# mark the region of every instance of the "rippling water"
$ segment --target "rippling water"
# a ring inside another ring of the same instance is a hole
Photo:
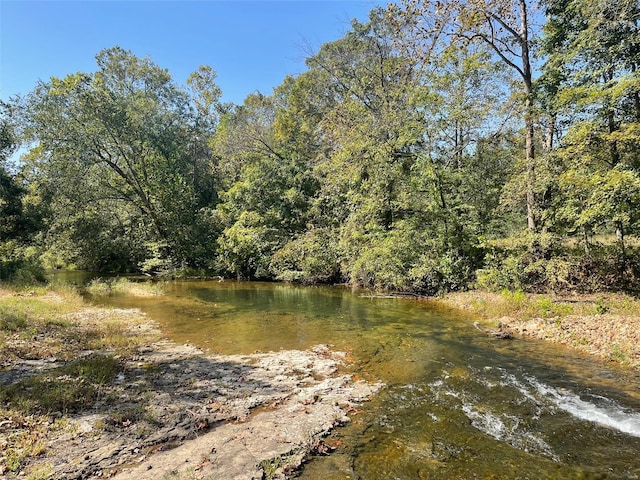
[[[463,313],[441,310],[426,302],[410,299],[368,298],[344,288],[300,287],[276,283],[194,282],[173,282],[163,297],[143,298],[116,296],[93,301],[119,306],[141,308],[161,324],[168,337],[222,353],[239,353],[308,347],[322,342],[351,353],[355,363],[349,368],[360,376],[383,380],[388,387],[358,412],[352,412],[352,423],[333,432],[331,441],[340,447],[330,456],[311,458],[300,477],[307,479],[439,479],[640,478],[640,378],[636,372],[619,368],[544,342],[494,339],[481,334]]]

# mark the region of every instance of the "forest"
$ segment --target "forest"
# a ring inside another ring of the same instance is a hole
[[[304,73],[286,78],[271,94],[251,93],[241,105],[223,103],[214,68],[201,66],[180,86],[166,69],[117,46],[98,52],[95,71],[41,81],[27,94],[0,104],[0,280],[29,283],[42,279],[45,268],[176,276],[218,275],[228,278],[333,283],[427,295],[474,288],[544,291],[637,291],[640,286],[640,9],[638,0],[478,0],[405,0],[372,10],[366,23],[353,22],[347,34],[309,54]],[[27,152],[14,162],[17,149]]]

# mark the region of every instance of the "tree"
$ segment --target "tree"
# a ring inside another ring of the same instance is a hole
[[[19,233],[20,229],[20,220],[22,216],[22,197],[24,190],[17,182],[14,176],[9,173],[6,165],[7,161],[15,151],[17,144],[17,140],[11,116],[11,106],[4,102],[0,102],[0,209],[0,243],[16,237]]]
[[[415,32],[407,38],[414,43],[412,51],[429,52],[424,56],[429,61],[447,49],[447,43],[459,43],[480,42],[488,46],[495,56],[495,60],[510,69],[518,80],[521,87],[518,93],[523,105],[522,113],[524,120],[525,139],[524,160],[527,220],[529,231],[536,232],[539,226],[539,215],[535,193],[536,184],[535,123],[534,100],[533,96],[534,74],[532,66],[532,49],[534,41],[531,20],[534,15],[533,4],[530,0],[472,0],[468,2],[459,1],[445,2],[424,0],[418,3],[411,1],[403,2],[404,10],[398,13],[397,7],[391,7],[390,12],[405,18],[404,25]]]
[[[27,133],[35,145],[29,156],[33,171],[43,190],[51,193],[55,222],[82,224],[89,214],[93,224],[107,231],[113,228],[130,247],[123,255],[134,255],[130,260],[140,262],[139,254],[144,243],[157,252],[160,244],[162,254],[176,264],[204,266],[211,254],[207,230],[206,211],[215,200],[215,184],[212,180],[211,159],[208,143],[216,124],[216,106],[220,93],[213,81],[215,73],[206,66],[190,78],[192,94],[176,86],[167,71],[157,66],[149,58],[141,59],[116,46],[97,54],[98,71],[90,74],[80,73],[40,83],[26,100]],[[72,219],[65,212],[69,205],[73,208]]]
[[[249,95],[241,105],[226,114],[216,137],[215,146],[226,181],[216,213],[223,229],[219,242],[220,261],[224,269],[242,278],[270,277],[269,263],[274,252],[306,227],[311,198],[317,188],[317,183],[309,166],[308,159],[302,152],[309,152],[309,147],[301,148],[303,138],[294,139],[290,130],[294,125],[276,118],[286,109],[286,93],[282,91],[290,87],[287,81],[270,97],[258,93]]]
[[[563,169],[559,178],[563,193],[558,202],[558,209],[563,219],[575,228],[582,230],[588,252],[589,236],[594,229],[610,226],[615,230],[623,256],[625,252],[625,234],[637,224],[640,195],[640,76],[637,69],[640,65],[640,7],[635,0],[591,2],[583,0],[548,0],[546,4],[548,21],[545,27],[544,49],[549,56],[543,70],[547,76],[557,78],[557,108],[564,117],[570,119],[570,127],[556,154],[563,162]]]
[[[382,10],[373,10],[367,24],[353,23],[353,30],[342,39],[322,46],[319,52],[307,60],[310,69],[324,86],[322,92],[326,105],[321,126],[325,142],[331,150],[327,152],[330,159],[322,168],[327,179],[325,186],[331,197],[337,191],[349,203],[346,212],[351,212],[351,220],[366,228],[389,230],[404,215],[399,200],[407,185],[408,173],[415,158],[410,148],[417,143],[421,134],[422,120],[415,107],[419,92],[419,79],[410,61],[398,55],[393,46],[392,33]]]
[[[19,127],[16,115],[17,108],[15,103],[0,102],[0,280],[9,280],[16,283],[32,284],[44,280],[44,271],[39,261],[37,251],[31,245],[39,227],[39,212],[34,211],[25,200],[29,192],[22,180],[21,175],[15,166],[7,166],[19,143]]]

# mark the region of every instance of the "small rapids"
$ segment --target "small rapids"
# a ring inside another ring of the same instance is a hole
[[[461,409],[471,421],[472,425],[476,428],[490,435],[498,440],[504,441],[514,447],[522,450],[526,452],[534,452],[552,459],[555,461],[559,460],[549,445],[537,435],[524,429],[520,428],[521,422],[519,418],[513,415],[505,415],[499,416],[489,412],[476,411],[473,406],[464,404]]]
[[[496,381],[486,378],[483,371],[472,370],[472,374],[466,377],[461,385],[458,380],[445,371],[442,378],[430,384],[433,396],[437,402],[448,401],[452,407],[464,413],[473,427],[499,441],[504,442],[520,450],[537,454],[555,461],[560,459],[544,438],[544,434],[536,430],[536,424],[546,408],[533,396],[532,391],[524,388],[516,388],[519,394],[510,391],[505,395],[504,389],[506,382]],[[503,403],[490,402],[489,399],[504,397]],[[513,384],[516,378],[510,378],[509,384]],[[509,404],[514,404],[519,407],[515,410]],[[520,416],[515,411],[523,411]]]
[[[582,420],[593,422],[598,425],[611,428],[635,437],[640,437],[640,413],[631,411],[621,406],[611,399],[598,395],[589,395],[592,401],[584,400],[579,396],[567,389],[557,389],[543,383],[532,377],[526,377],[529,384],[536,389],[537,393],[549,400],[558,408]]]
[[[640,413],[622,406],[614,400],[587,392],[580,395],[567,388],[552,386],[530,375],[524,374],[519,377],[502,369],[486,367],[483,371],[469,367],[470,374],[464,377],[464,382],[445,371],[439,379],[429,384],[434,399],[439,402],[446,401],[454,408],[464,413],[473,427],[494,438],[526,452],[531,452],[559,462],[560,458],[546,438],[546,426],[552,422],[552,418],[563,412],[574,418],[574,422],[584,421],[596,428],[605,428],[635,437],[640,437]]]

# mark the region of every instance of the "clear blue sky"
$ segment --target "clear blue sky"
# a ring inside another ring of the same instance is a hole
[[[141,57],[149,56],[158,65],[169,70],[176,82],[183,84],[190,73],[202,65],[210,65],[218,73],[217,82],[222,89],[224,100],[240,104],[248,93],[258,90],[268,95],[288,74],[299,74],[305,70],[304,62],[307,46],[315,50],[322,44],[342,37],[349,30],[352,17],[365,22],[370,9],[387,2],[375,0],[293,1],[218,1],[210,0],[188,1],[62,1],[0,0],[0,99],[30,92],[39,80],[47,80],[52,76],[62,77],[79,71],[92,72],[96,70],[95,56],[100,50],[118,45]]]

